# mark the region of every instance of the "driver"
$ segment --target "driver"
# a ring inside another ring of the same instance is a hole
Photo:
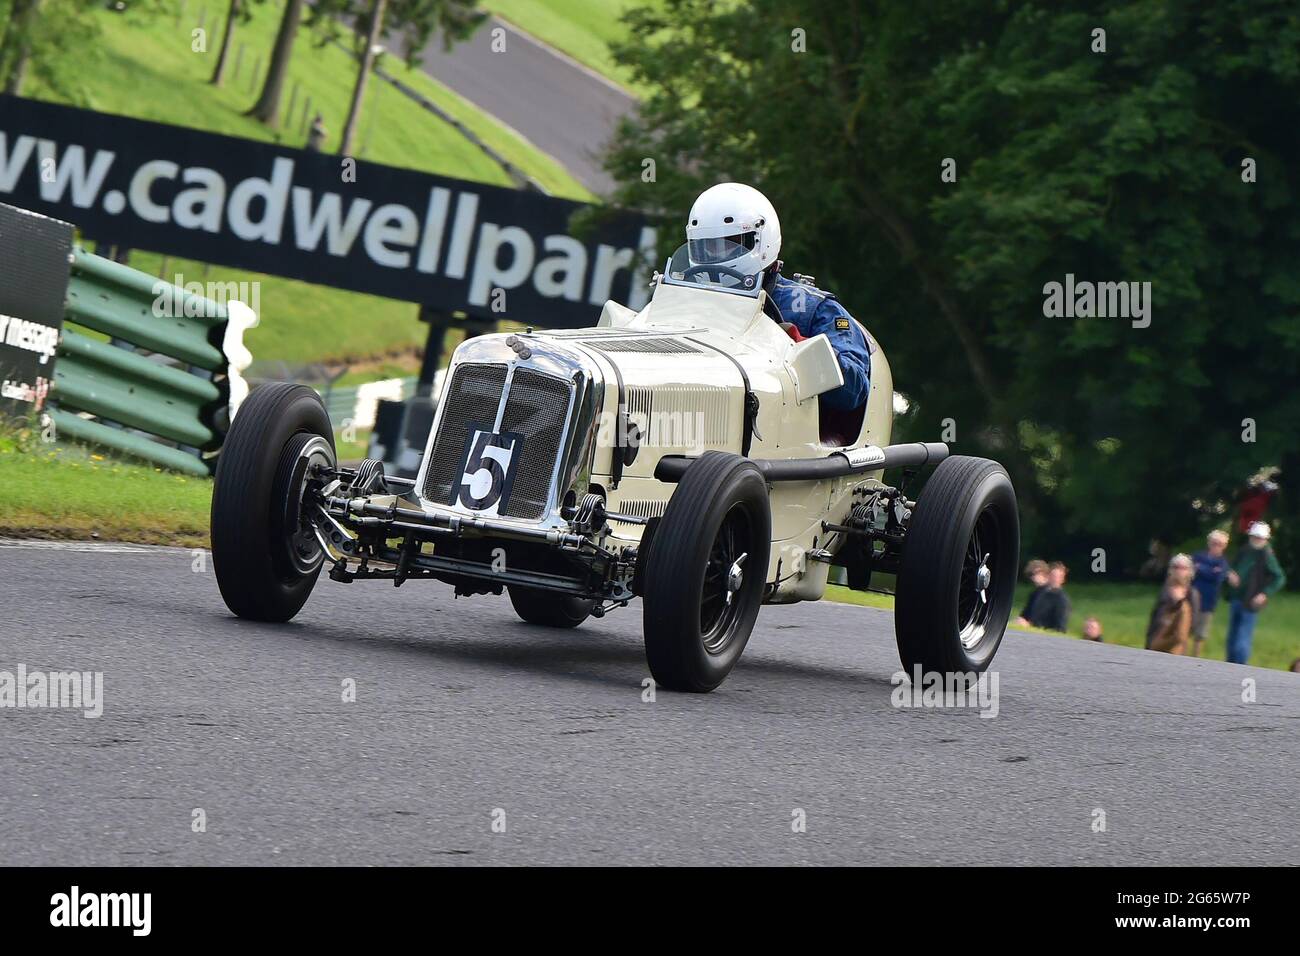
[[[705,189],[692,206],[687,225],[688,257],[692,265],[710,265],[728,269],[745,276],[761,275],[767,298],[765,309],[796,341],[825,333],[836,351],[845,384],[820,396],[821,408],[837,411],[852,411],[865,404],[870,388],[870,345],[866,334],[832,294],[818,289],[806,278],[787,279],[780,274],[781,262],[777,257],[782,243],[779,219],[772,203],[760,192],[749,185],[728,182]]]

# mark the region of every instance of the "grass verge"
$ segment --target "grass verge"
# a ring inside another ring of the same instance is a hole
[[[133,543],[207,548],[212,487],[211,479],[180,475],[145,462],[115,458],[107,452],[74,444],[43,445],[28,431],[5,425],[0,432],[0,537],[69,540],[95,539]],[[349,442],[341,432],[334,435],[340,461],[360,460],[366,454],[369,430],[361,430]]]
[[[0,536],[74,540],[97,539],[136,543],[200,547],[207,547],[212,482],[208,479],[183,476],[148,465],[116,460],[84,449],[61,445],[57,450],[22,450],[6,439],[0,439]]]

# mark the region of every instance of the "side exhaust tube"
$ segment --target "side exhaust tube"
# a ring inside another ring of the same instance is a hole
[[[835,478],[853,474],[903,467],[917,467],[940,462],[950,455],[947,444],[939,442],[893,444],[883,448],[872,446],[835,452],[823,458],[793,459],[752,459],[769,482],[811,481]],[[683,456],[664,456],[656,466],[655,478],[666,483],[677,483],[695,459]]]

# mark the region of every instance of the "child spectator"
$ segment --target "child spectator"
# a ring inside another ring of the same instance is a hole
[[[1097,617],[1093,616],[1089,616],[1084,620],[1082,635],[1085,640],[1101,643],[1103,640],[1103,632],[1101,623]]]
[[[1208,535],[1206,549],[1195,554],[1192,559],[1194,568],[1193,586],[1199,597],[1200,609],[1194,618],[1192,632],[1193,637],[1192,656],[1200,656],[1204,642],[1208,637],[1221,589],[1230,568],[1229,563],[1224,555],[1229,538],[1225,532],[1216,529]]]

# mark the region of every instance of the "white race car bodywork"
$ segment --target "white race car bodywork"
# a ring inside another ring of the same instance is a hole
[[[381,460],[339,465],[329,417],[319,395],[305,386],[277,382],[253,391],[227,436],[214,486],[212,530],[214,568],[224,600],[240,616],[261,621],[289,621],[305,603],[322,569],[335,582],[433,580],[454,586],[458,595],[503,594],[528,625],[568,629],[639,599],[647,664],[654,682],[669,690],[703,693],[720,686],[741,656],[762,605],[821,598],[831,563],[843,568],[849,588],[871,590],[877,572],[895,581],[895,632],[904,669],[974,674],[990,666],[1011,613],[1019,559],[1019,516],[1010,476],[993,460],[951,454],[944,443],[892,443],[893,381],[883,353],[871,343],[871,392],[863,409],[823,416],[818,397],[844,383],[838,360],[825,335],[796,343],[767,314],[758,276],[674,258],[641,312],[608,303],[595,327],[578,330],[484,335],[462,342],[452,357],[416,478],[388,476]],[[915,501],[907,492],[913,470],[936,465]],[[849,445],[827,445],[820,436],[848,434]],[[898,486],[881,481],[889,470],[903,470]]]
[[[655,479],[655,469],[663,456],[695,456],[712,449],[769,460],[822,458],[844,447],[821,444],[818,395],[843,384],[836,357],[825,335],[796,343],[764,311],[764,293],[756,297],[658,280],[651,300],[639,313],[609,301],[594,329],[481,336],[465,341],[453,356],[415,488],[425,512],[473,519],[477,515],[539,527],[559,526],[559,505],[591,491],[603,494],[611,518],[607,547],[636,546],[644,526],[613,516],[660,517],[676,485]],[[463,465],[462,449],[476,428],[497,433],[511,425],[506,396],[497,408],[463,409],[456,396],[479,370],[499,377],[502,365],[508,382],[514,382],[517,369],[567,381],[571,397],[564,439],[555,451],[550,440],[524,438],[515,451],[536,472],[535,454],[555,457],[549,499],[539,513],[512,515],[494,503],[485,509],[467,505],[455,488],[462,475],[446,476]],[[774,483],[771,487],[772,544],[767,571],[768,603],[821,598],[829,569],[826,551],[839,547],[839,539],[823,530],[822,522],[842,523],[852,507],[854,488],[877,482],[879,471],[834,478]],[[857,439],[849,448],[889,445],[893,414],[892,376],[883,352],[872,343],[870,395]],[[627,461],[627,426],[629,422],[639,439],[635,455]],[[475,366],[458,377],[460,366]],[[448,472],[453,454],[458,464]]]

